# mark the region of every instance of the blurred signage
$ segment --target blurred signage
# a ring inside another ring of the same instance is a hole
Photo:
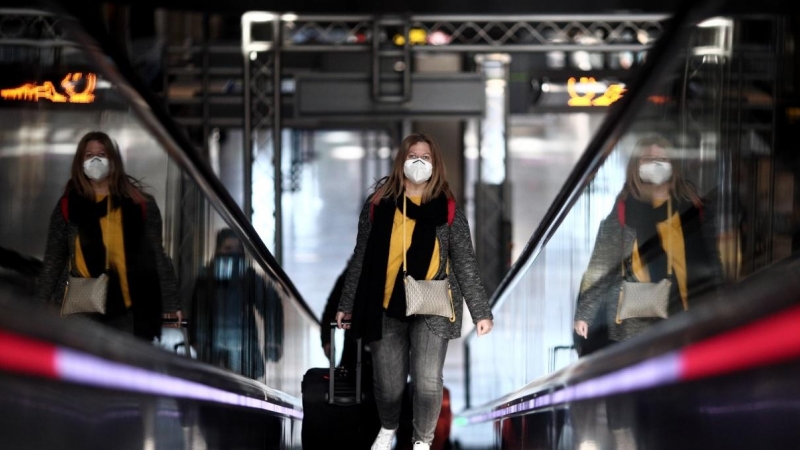
[[[567,90],[570,97],[568,105],[574,107],[586,107],[593,106],[604,107],[609,106],[620,99],[626,91],[624,84],[610,84],[600,83],[593,77],[580,77],[579,80],[574,77],[568,79]]]
[[[60,82],[60,90],[50,81],[46,81],[41,84],[26,83],[19,87],[0,90],[0,95],[4,100],[37,102],[46,100],[55,103],[67,103],[86,104],[93,103],[95,99],[94,93],[97,81],[97,75],[92,73],[77,73],[68,73]]]

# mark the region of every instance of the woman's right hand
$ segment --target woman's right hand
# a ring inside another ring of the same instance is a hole
[[[585,339],[589,338],[588,337],[588,330],[589,326],[587,322],[585,321],[579,320],[574,322],[574,329],[577,334]]]
[[[338,311],[336,315],[337,328],[342,329],[348,329],[350,328],[350,324],[342,324],[343,321],[348,321],[352,318],[352,314],[351,313],[347,313],[340,311]]]

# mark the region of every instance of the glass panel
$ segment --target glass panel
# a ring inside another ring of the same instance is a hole
[[[39,296],[55,314],[62,300],[68,260],[91,259],[91,246],[73,244],[90,240],[92,226],[108,241],[101,219],[81,215],[70,201],[64,218],[60,199],[71,176],[87,180],[80,165],[71,173],[71,165],[80,139],[91,130],[107,132],[119,153],[122,167],[112,161],[112,176],[124,166],[125,173],[141,181],[144,193],[152,195],[158,208],[143,210],[145,225],[155,216],[160,216],[166,265],[161,266],[156,244],[152,260],[139,246],[128,245],[132,238],[155,244],[152,235],[124,225],[129,216],[123,199],[121,242],[108,244],[110,254],[123,250],[124,258],[116,260],[111,269],[112,287],[124,295],[123,280],[127,280],[133,309],[123,309],[119,317],[132,317],[134,329],[142,321],[132,311],[145,305],[159,307],[150,299],[136,294],[132,272],[149,270],[155,265],[162,296],[169,295],[166,273],[173,271],[177,279],[177,296],[188,324],[189,352],[192,357],[255,379],[299,397],[302,374],[308,366],[321,365],[321,351],[314,362],[308,349],[317,348],[318,325],[279,278],[256,261],[192,179],[169,156],[162,144],[133,112],[120,87],[111,83],[112,78],[92,64],[94,48],[82,47],[73,32],[67,32],[68,19],[35,10],[0,11],[0,22],[19,25],[13,40],[0,33],[1,98],[0,203],[0,297],[34,301],[39,279]],[[187,349],[183,333],[164,326],[159,346],[182,355]],[[122,271],[117,261],[125,260],[127,272]],[[53,223],[68,231],[59,235]],[[49,272],[53,283],[42,283]],[[87,253],[79,258],[74,248]],[[110,313],[99,322],[109,322]],[[163,305],[163,313],[173,309]]]
[[[310,341],[318,339],[318,332],[309,315],[295,303],[290,295],[256,263],[239,238],[205,200],[200,198],[198,210],[207,211],[200,220],[191,221],[195,241],[201,245],[203,263],[194,276],[188,277],[194,284],[184,292],[189,318],[190,339],[198,358],[213,365],[233,371],[263,382],[274,388],[299,397],[299,388],[302,375],[311,362],[307,350],[313,348]],[[184,179],[184,184],[191,185],[190,181]],[[187,272],[194,267],[186,267]]]
[[[636,120],[622,136],[542,250],[500,300],[494,311],[497,325],[489,337],[468,340],[471,406],[493,401],[569,364],[582,354],[642,335],[670,318],[694,312],[718,286],[736,282],[793,254],[800,245],[798,236],[797,155],[792,151],[798,114],[793,104],[796,87],[794,38],[796,24],[778,16],[713,18],[692,29],[690,43],[636,116]],[[576,327],[588,339],[573,332]]]

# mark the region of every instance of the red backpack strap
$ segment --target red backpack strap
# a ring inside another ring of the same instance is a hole
[[[454,199],[448,199],[448,213],[447,220],[448,226],[452,226],[452,225],[454,221],[456,209],[456,203]]]
[[[625,219],[626,213],[625,201],[618,201],[617,205],[616,206],[617,211],[618,219],[622,227],[625,227],[626,223]]]
[[[60,201],[60,207],[62,215],[66,223],[67,222],[69,221],[69,204],[68,195],[63,195]]]
[[[138,205],[140,209],[143,222],[146,222],[147,214],[147,203],[150,197],[146,195],[141,192],[135,192],[131,199],[134,203],[138,202]]]

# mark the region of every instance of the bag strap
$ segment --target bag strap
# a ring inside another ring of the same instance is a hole
[[[108,273],[110,269],[110,264],[109,247],[104,241],[105,253],[105,273]],[[62,198],[61,206],[62,208],[62,214],[64,214],[66,221],[68,216],[66,211],[68,211],[68,201],[66,196]],[[107,214],[106,216],[110,222],[111,203],[109,194],[107,198]],[[68,273],[71,273],[74,256],[73,258],[69,258],[68,267]],[[101,237],[102,235],[102,226],[101,228]]]
[[[403,245],[402,251],[403,255],[403,278],[405,279],[407,276],[407,257],[406,252],[407,254],[406,231],[406,208],[407,196],[403,192],[403,219],[402,223]]]
[[[667,239],[667,245],[665,251],[667,255],[668,260],[667,275],[672,277],[673,273],[672,255],[670,251],[671,249],[671,233],[668,232],[666,237]],[[672,204],[671,198],[667,201],[668,205],[668,214],[666,222],[668,226],[671,226],[672,214]],[[624,229],[624,205],[622,208],[618,207],[618,213],[620,213],[620,223],[623,224]],[[625,274],[625,259],[621,263],[621,273],[624,280]]]
[[[111,228],[111,219],[110,215],[111,211],[111,196],[110,193],[107,197],[107,213],[106,217],[107,221],[107,228]],[[109,272],[110,268],[109,245],[104,242],[104,246],[106,251],[105,260],[105,273]],[[101,228],[101,236],[102,234],[102,226]]]
[[[405,222],[406,224],[406,208],[407,196],[403,194],[404,197],[403,202],[403,228],[402,232],[403,236],[403,246],[402,250],[403,256],[403,278],[405,282],[407,276],[406,233]],[[448,298],[451,304],[452,316],[448,319],[453,324],[456,320],[456,316],[453,298],[452,297],[452,291],[449,279],[449,256],[446,260],[446,279],[448,284],[447,287]]]
[[[672,213],[672,203],[671,198],[667,200],[668,204],[668,214],[666,222],[667,224],[667,234],[666,238],[667,242],[665,252],[667,255],[667,276],[670,277],[673,275],[673,265],[672,263],[673,259],[671,250],[671,232],[668,227],[671,227]],[[623,299],[623,291],[620,290],[617,309],[616,323],[621,325],[622,321],[619,317],[619,314]],[[618,212],[620,215],[620,223],[624,224],[624,206],[618,208]],[[621,265],[621,274],[624,282],[625,277],[625,262],[623,258]],[[685,301],[683,304],[684,310],[688,310],[688,305]]]
[[[406,205],[407,197],[404,193],[403,206],[403,268],[403,273],[404,279],[407,275],[407,262],[406,247],[407,243],[406,238],[406,230],[405,226],[406,222]],[[449,256],[446,260],[446,275],[449,279]],[[452,205],[455,205],[454,201]]]

